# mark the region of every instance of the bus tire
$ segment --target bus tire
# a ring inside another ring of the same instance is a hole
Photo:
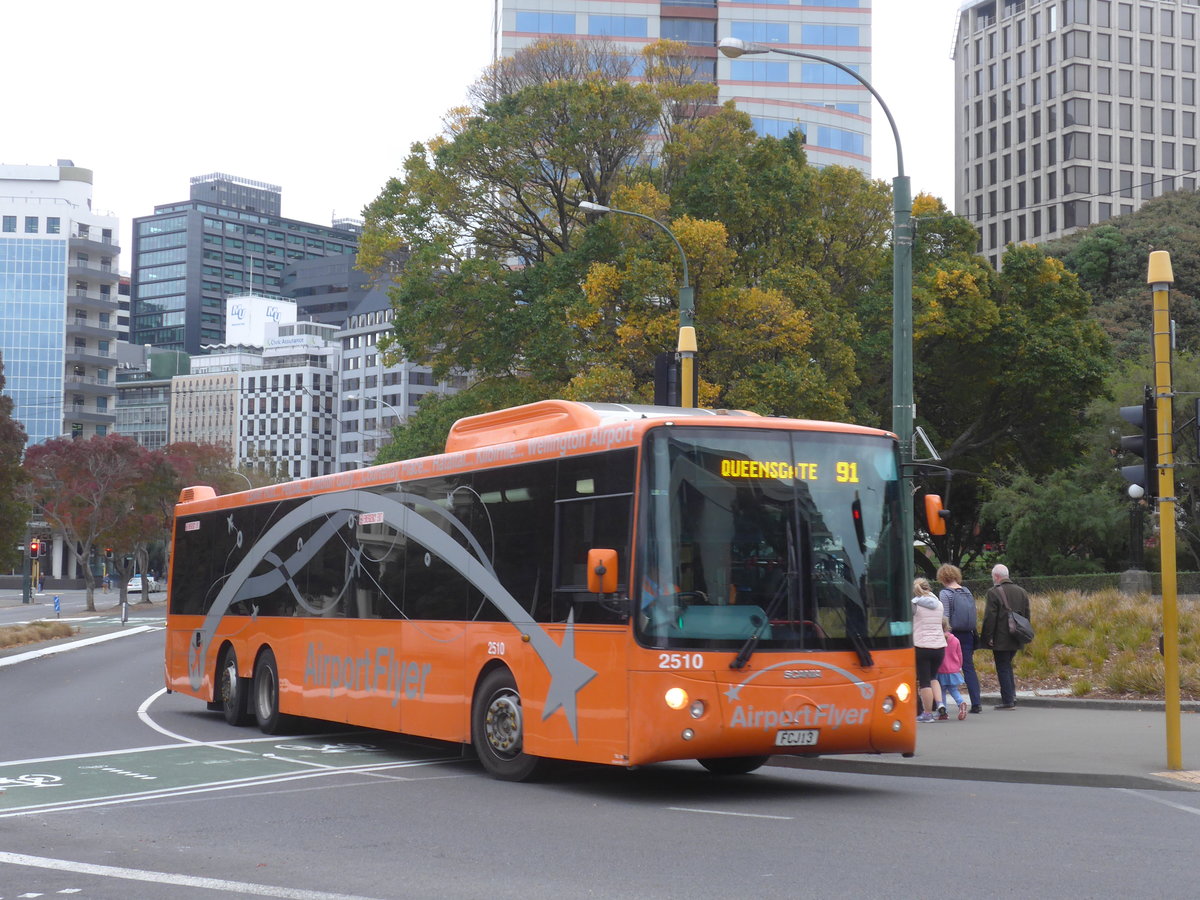
[[[252,699],[254,714],[259,727],[266,734],[272,735],[281,733],[288,718],[279,713],[279,681],[278,668],[273,652],[270,648],[264,648],[255,665],[252,690]]]
[[[217,672],[217,700],[228,724],[235,726],[247,725],[250,720],[248,699],[250,680],[238,676],[236,653],[232,647],[227,647],[221,656]]]
[[[520,696],[510,670],[501,667],[494,669],[483,678],[475,695],[472,710],[472,743],[485,770],[495,778],[508,781],[527,781],[544,769],[545,759],[523,753],[523,714]]]
[[[702,759],[697,760],[701,765],[710,772],[716,775],[734,775],[747,774],[756,770],[764,765],[770,757],[766,755],[759,756],[748,756]]]

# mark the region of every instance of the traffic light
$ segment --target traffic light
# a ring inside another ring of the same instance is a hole
[[[31,540],[29,544],[29,555],[31,558],[35,558],[39,555],[40,545],[40,541],[36,540]]]
[[[113,559],[113,552],[112,548],[106,548],[104,552],[105,558],[110,560]]]
[[[1141,487],[1146,499],[1155,499],[1158,491],[1158,451],[1156,398],[1152,388],[1146,386],[1142,405],[1120,407],[1120,417],[1138,428],[1141,433],[1121,437],[1121,449],[1141,457],[1141,463],[1123,466],[1121,470],[1123,477],[1133,485]],[[1134,490],[1131,486],[1131,497]]]

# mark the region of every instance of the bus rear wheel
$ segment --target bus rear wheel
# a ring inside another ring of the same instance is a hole
[[[750,756],[702,759],[698,760],[701,765],[713,774],[720,775],[737,775],[750,773],[763,766],[770,757],[766,755]]]
[[[252,697],[255,718],[261,730],[266,734],[272,735],[281,733],[288,719],[279,712],[279,683],[278,668],[273,652],[270,648],[265,648],[260,656],[255,666],[252,690]]]
[[[239,726],[247,724],[250,719],[247,699],[249,679],[239,677],[236,654],[232,647],[228,647],[223,653],[218,667],[217,690],[217,698],[225,718],[230,725]]]
[[[472,711],[472,743],[485,770],[496,779],[511,781],[523,781],[531,779],[543,769],[546,760],[523,752],[523,714],[520,697],[514,678],[508,669],[498,667],[484,677],[475,696]]]

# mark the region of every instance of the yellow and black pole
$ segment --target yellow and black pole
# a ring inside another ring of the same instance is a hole
[[[1169,292],[1174,279],[1169,253],[1165,251],[1153,251],[1149,258],[1148,281],[1153,293],[1153,340],[1157,420],[1156,427],[1158,455],[1158,491],[1163,617],[1163,655],[1164,659],[1167,766],[1170,770],[1182,770],[1181,748],[1180,689],[1176,552],[1176,530],[1172,409],[1171,326],[1169,308]]]

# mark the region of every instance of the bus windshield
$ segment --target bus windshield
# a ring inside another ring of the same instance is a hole
[[[903,554],[911,551],[900,534],[898,460],[895,442],[882,436],[822,432],[666,427],[649,431],[642,473],[637,588],[633,591],[636,633],[641,644],[657,648],[744,649],[751,640],[758,651],[776,649],[835,650],[901,648],[911,642],[907,590],[903,583]]]

